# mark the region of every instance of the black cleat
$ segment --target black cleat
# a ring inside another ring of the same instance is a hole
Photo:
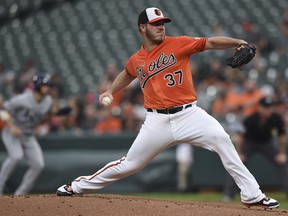
[[[59,196],[71,196],[75,194],[73,191],[72,186],[71,188],[71,183],[63,185],[57,189],[56,194]]]

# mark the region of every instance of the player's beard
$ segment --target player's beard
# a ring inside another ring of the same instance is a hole
[[[155,44],[159,44],[164,40],[165,36],[165,30],[161,31],[161,33],[157,33],[153,32],[148,29],[147,29],[146,33],[146,37],[153,43]]]

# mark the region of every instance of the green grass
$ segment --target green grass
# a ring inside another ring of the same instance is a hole
[[[197,193],[129,193],[124,195],[143,197],[150,198],[155,198],[171,200],[193,201],[206,202],[222,202],[222,193],[212,192],[201,192]],[[288,201],[284,193],[270,192],[272,193],[266,193],[267,196],[272,197],[280,202],[280,208],[283,208],[288,209]],[[231,202],[227,204],[237,205],[241,205],[240,197],[238,196]]]

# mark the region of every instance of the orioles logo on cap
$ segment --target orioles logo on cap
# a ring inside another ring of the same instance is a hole
[[[154,11],[157,16],[161,16],[161,11],[159,9],[155,9]]]

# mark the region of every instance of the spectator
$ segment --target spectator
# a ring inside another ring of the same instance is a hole
[[[51,95],[54,99],[58,99],[63,98],[64,94],[64,90],[62,84],[62,82],[60,74],[57,73],[51,76]]]
[[[125,119],[124,120],[125,130],[135,133],[138,133],[142,124],[143,124],[146,115],[146,111],[143,107],[144,101],[143,95],[141,92],[141,87],[140,89],[139,84],[137,81],[137,87],[131,87],[126,93],[126,101],[123,101],[122,106],[122,110],[125,114],[124,115]]]
[[[254,23],[247,19],[241,23],[243,32],[244,33],[243,37],[246,41],[250,41],[252,43],[256,43],[259,39],[260,35],[259,32],[258,25]]]
[[[231,112],[235,112],[238,111],[239,103],[239,94],[236,89],[236,85],[234,83],[227,81],[222,85],[222,89],[219,89],[219,91],[215,99],[212,104],[212,110],[213,116],[220,118],[226,117],[225,116],[225,115]]]
[[[89,103],[85,105],[83,113],[83,118],[81,118],[79,122],[79,126],[82,130],[90,132],[94,132],[95,127],[97,123],[98,119],[97,118],[97,114],[98,116],[97,110],[94,104]]]
[[[227,32],[224,27],[220,22],[215,22],[212,26],[212,31],[210,35],[210,37],[224,36],[229,37],[230,35],[231,34]]]
[[[102,119],[99,120],[96,125],[95,130],[98,133],[102,134],[104,133],[115,134],[119,133],[123,130],[121,118],[120,120],[119,116],[120,112],[121,112],[119,107],[115,107],[111,109],[103,109],[101,112],[102,116],[101,114]]]
[[[259,100],[263,97],[263,94],[261,90],[258,86],[256,82],[257,81],[251,80],[253,79],[248,79],[244,84],[244,91],[240,94],[239,101],[239,105],[243,110],[244,117],[252,114],[257,110]]]

